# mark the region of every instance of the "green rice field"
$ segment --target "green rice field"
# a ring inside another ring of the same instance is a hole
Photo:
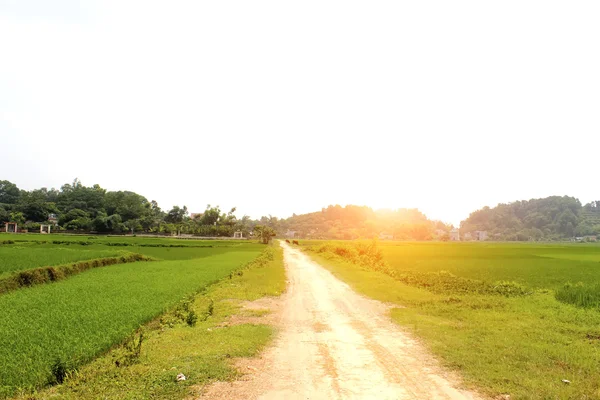
[[[130,336],[137,328],[160,315],[183,299],[224,278],[258,256],[265,247],[255,243],[236,241],[210,241],[136,238],[113,238],[91,239],[51,235],[52,242],[44,236],[33,236],[30,240],[0,245],[0,271],[11,272],[5,265],[12,265],[12,272],[25,269],[131,252],[140,253],[154,258],[158,261],[111,265],[90,269],[60,281],[23,288],[0,295],[0,367],[0,397],[6,397],[21,391],[39,388],[53,382],[56,377],[52,367],[58,365],[74,368],[89,362]],[[20,240],[29,239],[28,235],[17,235]],[[10,235],[0,235],[0,241],[5,240]],[[132,245],[110,245],[110,243],[127,243]],[[90,244],[77,243],[83,241],[94,241]]]
[[[29,243],[22,243],[14,245],[0,245],[0,278],[14,272],[46,266],[54,266],[78,261],[117,256],[124,252],[116,248],[109,248],[105,246],[92,248],[78,248],[70,246],[37,245]]]

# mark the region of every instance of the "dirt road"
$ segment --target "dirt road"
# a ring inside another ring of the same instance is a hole
[[[390,321],[387,307],[379,302],[364,298],[301,252],[283,243],[289,285],[276,318],[281,333],[274,346],[265,352],[249,371],[255,371],[241,381],[216,385],[209,389],[203,398],[252,399],[274,400],[285,399],[477,399],[475,395],[456,389],[422,347]]]

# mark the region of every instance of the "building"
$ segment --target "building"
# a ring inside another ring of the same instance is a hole
[[[383,232],[379,234],[379,239],[384,240],[393,240],[394,238],[394,236],[393,235],[388,233]]]
[[[8,233],[17,233],[18,231],[18,224],[13,222],[7,222],[5,225],[5,232]]]
[[[287,230],[285,234],[284,235],[286,238],[291,239],[295,238],[298,232],[296,231]]]
[[[465,232],[463,236],[463,240],[468,241],[474,240],[473,239],[473,235],[469,232]]]
[[[450,240],[453,241],[460,241],[460,234],[458,229],[452,229],[449,234],[450,236]]]
[[[53,225],[56,226],[58,225],[58,218],[56,214],[49,214],[48,218],[48,222]]]

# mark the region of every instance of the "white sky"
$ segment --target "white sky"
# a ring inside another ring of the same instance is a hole
[[[597,181],[600,121],[600,7],[599,1],[305,1],[150,1],[0,0],[0,178],[15,182],[22,188],[57,187],[78,177],[87,185],[98,183],[109,190],[132,190],[157,201],[165,209],[185,203],[192,212],[202,211],[208,203],[226,208],[237,206],[239,214],[287,216],[317,210],[329,204],[362,204],[378,208],[418,207],[430,217],[457,223],[478,207],[521,199],[566,194],[578,197],[584,203],[600,197]]]

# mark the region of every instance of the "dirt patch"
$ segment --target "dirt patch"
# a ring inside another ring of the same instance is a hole
[[[237,305],[241,307],[240,311],[219,325],[219,327],[224,327],[245,324],[259,324],[274,325],[278,322],[277,313],[281,306],[282,300],[278,297],[266,297],[253,301],[248,301],[236,302]]]

